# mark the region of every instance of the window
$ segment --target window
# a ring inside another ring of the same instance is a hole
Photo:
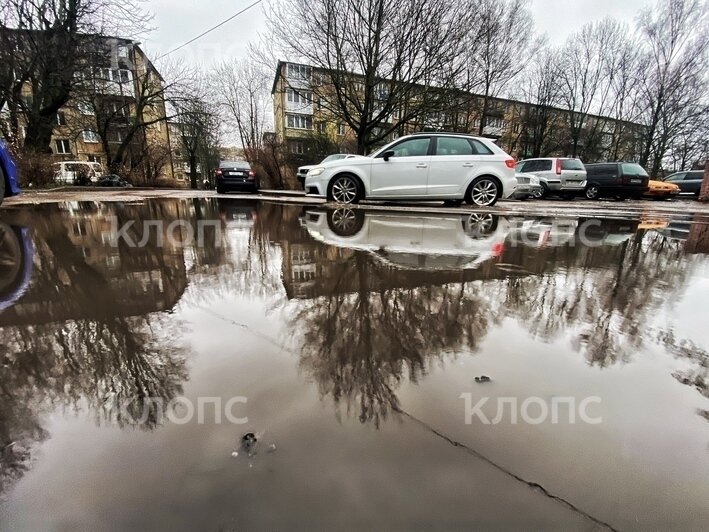
[[[680,173],[672,175],[665,181],[672,182],[677,182],[681,181],[685,179],[686,173]]]
[[[101,161],[99,156],[93,155],[88,155],[86,159],[90,162],[96,163],[100,163]]]
[[[127,45],[123,44],[119,44],[117,47],[117,56],[120,58],[124,58],[128,57],[128,49]]]
[[[492,155],[493,153],[488,147],[478,140],[474,139],[470,139],[470,142],[473,147],[475,154],[480,155]]]
[[[287,126],[288,128],[299,129],[312,130],[313,128],[312,117],[307,115],[291,114],[286,114]]]
[[[521,127],[519,123],[514,123],[512,126],[512,132],[515,134],[521,133],[520,132]]]
[[[621,165],[622,171],[623,176],[634,176],[647,177],[648,175],[646,171],[639,164],[629,163],[624,163]]]
[[[684,179],[685,181],[696,180],[703,180],[704,173],[700,171],[692,171],[687,173]]]
[[[69,140],[65,139],[56,139],[55,142],[55,150],[57,154],[71,154],[71,144]]]
[[[61,111],[58,111],[56,115],[57,126],[65,126],[67,123],[65,113]]]
[[[109,112],[114,115],[122,117],[128,117],[130,113],[129,105],[119,102],[111,102],[108,106]]]
[[[82,131],[82,135],[84,142],[89,143],[98,143],[98,136],[95,131],[87,130]]]
[[[581,171],[586,169],[583,164],[579,159],[561,159],[561,170],[579,170]]]
[[[318,129],[319,133],[324,134],[326,133],[326,123],[322,122],[318,123]]]
[[[82,115],[93,115],[94,113],[93,107],[90,103],[86,102],[79,102],[77,106],[79,110]]]
[[[304,143],[300,141],[291,141],[289,144],[290,153],[302,155],[305,151],[304,147]]]
[[[291,64],[287,64],[287,77],[291,79],[307,80],[310,78],[311,68],[305,65]]]
[[[536,160],[531,160],[526,162],[523,167],[522,172],[534,172],[551,171],[552,167],[552,161],[549,159],[540,159]]]
[[[121,69],[122,70],[113,70],[113,81],[122,84],[129,83],[131,78],[130,71]]]
[[[345,125],[343,124],[338,124],[337,134],[341,136],[344,136],[345,134]]]
[[[428,153],[430,142],[430,138],[426,137],[421,138],[406,139],[389,150],[394,152],[393,157],[403,157],[426,156]]]
[[[444,137],[439,137],[437,140],[436,156],[455,155],[473,155],[473,148],[470,142],[466,138]]]
[[[300,91],[288,88],[286,90],[287,102],[297,103],[305,105],[311,105],[313,98],[312,93],[308,92]]]

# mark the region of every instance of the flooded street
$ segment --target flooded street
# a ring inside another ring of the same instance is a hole
[[[705,217],[570,218],[462,213],[441,215],[283,205],[224,198],[199,198],[108,203],[86,202],[16,207],[0,212],[0,530],[24,531],[203,530],[527,529],[590,530],[703,529],[709,521],[709,222]]]

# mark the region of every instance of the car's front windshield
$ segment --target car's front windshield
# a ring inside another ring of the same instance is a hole
[[[334,154],[325,158],[321,163],[322,164],[343,159],[347,156],[343,154]]]

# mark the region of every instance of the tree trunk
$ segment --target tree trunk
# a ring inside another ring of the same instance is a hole
[[[705,163],[704,176],[701,187],[700,191],[699,200],[705,202],[709,202],[709,158]]]
[[[197,172],[196,168],[197,164],[195,155],[190,155],[189,159],[190,167],[190,181],[191,189],[195,190],[198,188],[197,183]]]
[[[55,118],[42,116],[30,116],[29,121],[27,126],[26,137],[24,141],[24,147],[36,153],[52,153],[51,146],[51,138],[53,131]]]

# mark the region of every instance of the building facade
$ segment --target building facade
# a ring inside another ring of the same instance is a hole
[[[485,98],[477,94],[448,90],[440,94],[438,108],[420,114],[411,120],[402,121],[400,117],[407,116],[409,102],[402,102],[399,109],[395,109],[383,120],[386,128],[400,124],[379,144],[384,144],[402,135],[424,131],[446,131],[468,133],[495,139],[500,146],[518,159],[547,156],[579,156],[585,163],[609,159],[634,161],[638,159],[640,138],[643,129],[641,125],[593,115],[580,116],[559,107],[534,105],[526,102],[500,98]],[[311,164],[327,154],[337,152],[356,152],[356,137],[350,127],[328,110],[329,105],[322,103],[333,91],[328,88],[328,74],[325,70],[298,63],[279,62],[272,87],[275,132],[277,140],[285,145],[291,163]],[[362,86],[360,76],[352,74],[352,86]],[[484,127],[480,128],[484,113]]]
[[[173,180],[174,175],[171,158],[169,130],[167,124],[164,93],[165,81],[136,41],[121,38],[87,36],[89,52],[84,52],[74,75],[70,100],[58,111],[49,147],[54,161],[87,161],[100,163],[107,172],[116,172],[136,182],[150,182],[160,179]],[[26,131],[26,125],[23,115],[7,106],[1,110],[5,120],[14,132],[19,145],[23,144]],[[30,104],[33,98],[31,85],[27,82],[22,89],[22,99]]]

